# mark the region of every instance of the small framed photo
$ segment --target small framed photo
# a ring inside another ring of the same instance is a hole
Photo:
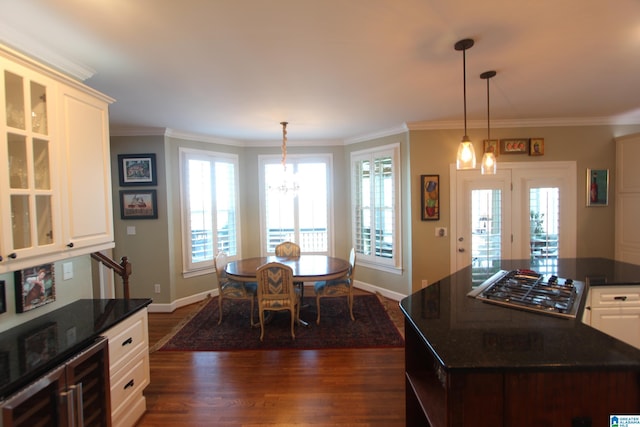
[[[439,175],[421,175],[421,217],[423,221],[432,220],[440,220],[439,199]]]
[[[118,155],[118,165],[120,186],[152,186],[157,185],[156,157],[153,152],[148,154],[124,154]]]
[[[6,312],[6,298],[5,285],[5,281],[0,281],[0,314]]]
[[[495,157],[497,158],[500,153],[500,148],[499,141],[497,140],[483,140],[483,153],[493,152]]]
[[[540,156],[544,155],[544,139],[542,138],[531,138],[529,146],[529,155],[532,156]]]
[[[520,138],[521,139],[500,139],[500,154],[527,154],[529,149],[529,140]]]
[[[609,173],[609,169],[593,169],[587,168],[586,187],[586,205],[590,207],[597,206],[608,206]]]
[[[15,281],[15,287],[16,313],[23,313],[52,302],[56,300],[55,285],[54,264],[50,263],[21,270],[14,273]]]
[[[156,219],[158,218],[156,190],[120,190],[120,205],[121,219]]]

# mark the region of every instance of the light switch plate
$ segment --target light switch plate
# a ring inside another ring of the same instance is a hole
[[[65,262],[67,263],[63,263],[63,280],[68,280],[72,279],[74,275],[73,268],[73,263],[71,262]]]

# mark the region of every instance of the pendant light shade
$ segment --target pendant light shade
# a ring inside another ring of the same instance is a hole
[[[474,45],[474,41],[471,39],[464,39],[454,44],[455,50],[463,52],[463,88],[464,110],[464,135],[458,148],[456,162],[457,169],[472,169],[476,167],[476,161],[475,150],[468,136],[467,132],[466,97],[466,50],[470,48]]]
[[[488,151],[483,154],[481,169],[481,173],[484,175],[492,175],[496,174],[497,164],[495,154],[493,151]],[[489,84],[489,80],[496,75],[496,71],[487,71],[481,74],[480,77],[486,80],[487,84],[487,140],[491,142],[490,129],[490,107]]]

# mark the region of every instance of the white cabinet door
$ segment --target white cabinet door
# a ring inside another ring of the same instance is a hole
[[[108,121],[108,101],[69,87],[63,87],[60,97],[62,163],[61,174],[65,214],[63,239],[66,246],[74,249],[96,246],[102,249],[113,246],[113,229]]]
[[[640,349],[640,286],[599,286],[590,289],[586,305],[590,312],[590,316],[585,316],[584,321],[592,326],[592,327]]]
[[[616,138],[616,174],[615,221],[615,260],[622,261],[640,265],[640,224],[637,220],[637,216],[640,209],[640,174],[636,164],[640,154],[640,134],[635,134]]]

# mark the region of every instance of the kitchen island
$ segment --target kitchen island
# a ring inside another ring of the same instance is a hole
[[[640,350],[582,323],[583,295],[575,318],[563,318],[491,304],[466,296],[472,289],[472,274],[477,275],[478,271],[467,267],[402,300],[400,305],[405,317],[406,411],[408,426],[571,426],[609,425],[609,415],[640,414]],[[603,286],[640,283],[640,267],[599,258],[558,260],[550,267],[544,267],[545,271],[563,277]],[[540,266],[526,261],[509,260],[485,273],[488,279],[498,269],[508,270],[523,269],[540,270]]]

